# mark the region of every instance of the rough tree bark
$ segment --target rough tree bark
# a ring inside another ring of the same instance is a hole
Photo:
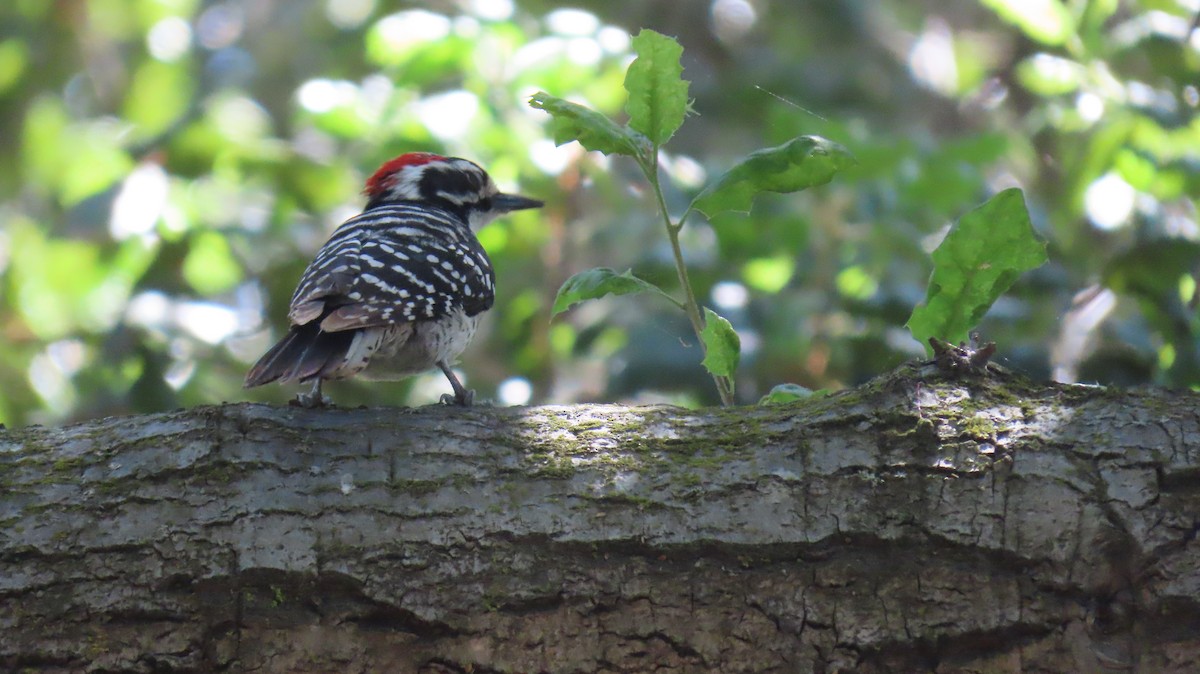
[[[948,377],[916,364],[839,395],[780,407],[698,410],[610,406],[305,410],[239,403],[92,422],[63,428],[0,431],[0,667],[23,672],[924,672],[1195,672],[1200,656],[1200,398],[1195,394],[1034,385],[1001,373]]]

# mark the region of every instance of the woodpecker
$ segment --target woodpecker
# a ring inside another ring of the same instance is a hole
[[[486,172],[470,160],[427,153],[407,153],[384,163],[365,183],[365,211],[340,225],[318,252],[301,277],[289,306],[290,331],[249,370],[244,385],[248,388],[272,382],[313,382],[311,393],[298,395],[296,402],[305,407],[321,406],[330,402],[321,392],[322,381],[360,376],[366,379],[399,379],[437,367],[447,376],[455,395],[442,395],[442,403],[471,406],[475,392],[464,387],[449,367],[473,338],[482,313],[494,305],[494,274],[491,261],[473,231],[506,212],[543,206],[542,201],[500,192]]]

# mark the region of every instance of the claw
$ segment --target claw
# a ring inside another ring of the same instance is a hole
[[[301,393],[297,394],[296,398],[289,402],[289,405],[310,409],[332,406],[332,402],[331,398],[322,394],[321,389],[322,380],[317,378],[312,390],[308,393]]]
[[[445,362],[439,362],[437,365],[448,379],[451,384],[455,395],[443,394],[440,399],[441,403],[449,405],[451,404],[469,408],[473,403],[475,392],[464,387]]]
[[[464,407],[469,407],[473,405],[475,391],[472,389],[465,389],[461,398],[457,395],[448,394],[442,394],[439,403],[445,405],[454,405]]]

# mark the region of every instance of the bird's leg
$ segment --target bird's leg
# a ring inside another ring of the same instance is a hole
[[[308,394],[302,393],[297,394],[297,397],[289,404],[310,409],[328,406],[332,405],[332,400],[327,396],[322,395],[322,379],[318,377],[314,379],[314,384],[312,389]]]
[[[454,395],[442,394],[440,401],[443,404],[453,404],[465,407],[472,406],[475,392],[464,387],[447,364],[443,361],[436,364],[448,379],[454,391]]]

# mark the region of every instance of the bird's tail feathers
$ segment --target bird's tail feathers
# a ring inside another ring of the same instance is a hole
[[[344,359],[353,337],[354,331],[340,332],[326,332],[321,330],[317,322],[292,327],[284,337],[263,355],[247,374],[244,383],[245,389],[273,382],[308,381],[327,372]]]

